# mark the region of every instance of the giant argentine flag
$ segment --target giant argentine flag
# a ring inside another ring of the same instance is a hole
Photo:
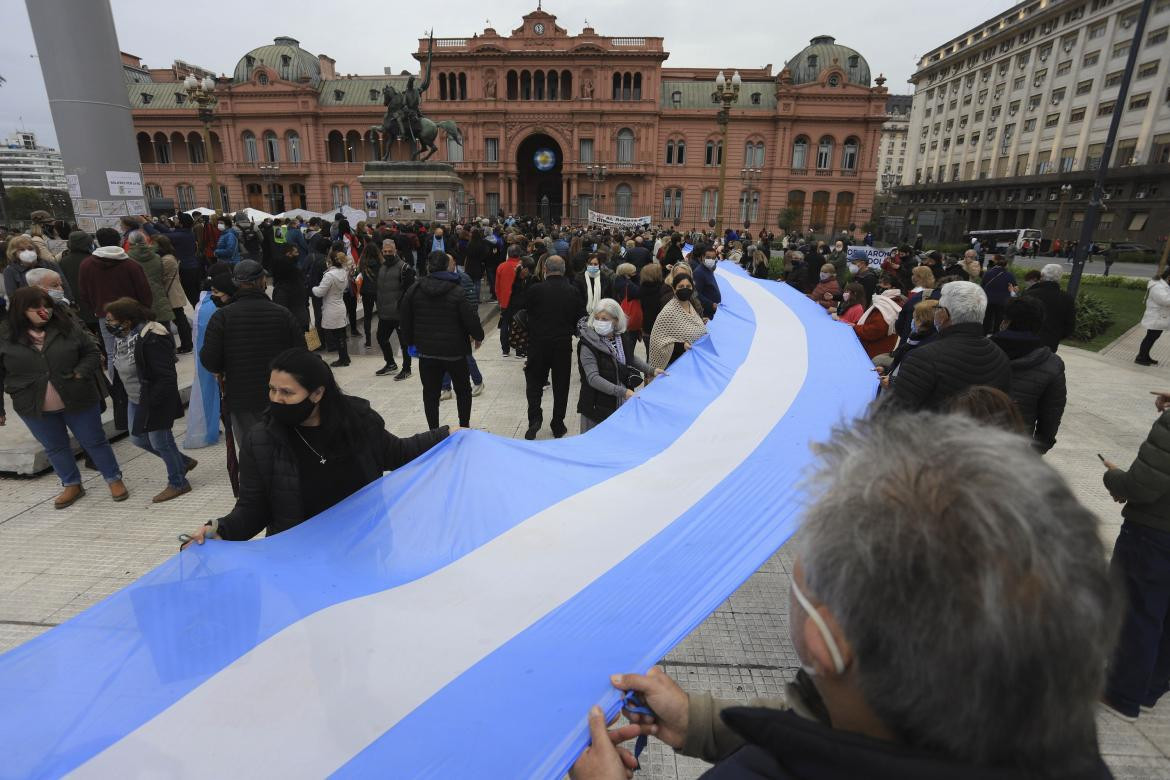
[[[831,423],[860,408],[875,387],[868,361],[849,327],[834,323],[795,290],[722,267],[723,302],[709,336],[602,426],[581,437],[530,443],[473,431],[461,434],[321,515],[281,535],[249,543],[214,542],[187,550],[74,619],[0,657],[0,777],[224,777],[555,778],[563,773],[588,742],[585,715],[594,703],[614,713],[618,696],[607,681],[612,672],[647,669],[692,630],[792,534],[801,512],[801,472],[810,459],[808,442],[825,437]]]

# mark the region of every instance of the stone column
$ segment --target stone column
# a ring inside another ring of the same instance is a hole
[[[81,198],[124,201],[128,199],[145,201],[144,186],[119,46],[108,0],[77,3],[70,0],[27,0],[26,4],[66,173],[78,177]],[[137,178],[137,186],[113,187],[107,179],[107,172],[120,172]]]

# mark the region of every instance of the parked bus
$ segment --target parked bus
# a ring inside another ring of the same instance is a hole
[[[1042,231],[1035,229],[1004,229],[1000,230],[985,230],[973,231],[965,235],[968,244],[977,237],[985,251],[995,253],[1003,253],[1009,245],[1014,244],[1016,250],[1022,250],[1024,241],[1029,241],[1034,246],[1038,242],[1042,242],[1043,238]]]

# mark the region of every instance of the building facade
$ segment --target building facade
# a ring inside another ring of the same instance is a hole
[[[66,190],[64,166],[60,153],[55,149],[39,146],[34,133],[27,131],[17,131],[0,145],[0,172],[5,188],[26,187],[38,189]]]
[[[537,9],[507,36],[489,27],[468,38],[435,38],[430,80],[422,107],[428,118],[456,120],[463,136],[462,146],[440,136],[437,160],[449,161],[465,183],[459,214],[527,214],[579,223],[589,209],[694,227],[716,218],[719,165],[727,153],[725,225],[776,224],[782,213],[796,214],[794,228],[824,232],[862,225],[872,217],[878,155],[887,97],[882,78],[873,83],[864,57],[827,36],[818,37],[776,74],[771,67],[739,69],[743,87],[732,109],[724,151],[716,116],[713,83],[720,68],[668,68],[661,37],[605,37],[588,26],[575,36],[557,25],[554,15]],[[376,130],[383,117],[382,87],[403,88],[409,74],[340,75],[331,57],[307,53],[293,38],[282,37],[243,56],[231,77],[218,78],[212,142],[221,188],[230,209],[250,206],[274,213],[294,208],[322,211],[344,204],[363,206],[359,177],[366,161],[379,159],[384,150]],[[128,86],[148,196],[155,205],[187,209],[211,203],[206,158],[194,111],[178,82],[195,67],[179,62],[169,69],[152,70],[124,54]],[[425,62],[428,42],[421,39],[415,59]],[[403,159],[406,151],[397,144],[391,159]]]
[[[911,80],[915,87],[909,127],[909,154],[889,226],[904,234],[916,231],[953,240],[970,229],[1040,228],[1048,239],[1078,239],[1113,112],[1121,112],[1120,129],[1107,177],[1105,202],[1096,236],[1100,240],[1129,240],[1156,246],[1170,227],[1170,0],[1155,0],[1142,40],[1133,39],[1140,3],[1121,0],[1031,0],[1015,6],[925,54]],[[1117,96],[1129,49],[1141,47],[1126,104],[1118,105]]]
[[[909,95],[889,95],[887,102],[887,117],[882,127],[879,146],[876,187],[879,195],[887,195],[902,181],[908,147],[909,121],[913,98]]]

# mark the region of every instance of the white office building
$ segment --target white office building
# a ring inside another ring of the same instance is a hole
[[[908,149],[908,137],[910,116],[912,105],[912,95],[890,95],[887,100],[887,119],[882,127],[878,152],[878,164],[877,191],[879,195],[886,195],[902,181]]]
[[[28,131],[18,131],[5,140],[0,147],[0,175],[6,188],[19,187],[65,190],[66,186],[64,167],[61,156],[57,150],[37,145],[35,134]]]

